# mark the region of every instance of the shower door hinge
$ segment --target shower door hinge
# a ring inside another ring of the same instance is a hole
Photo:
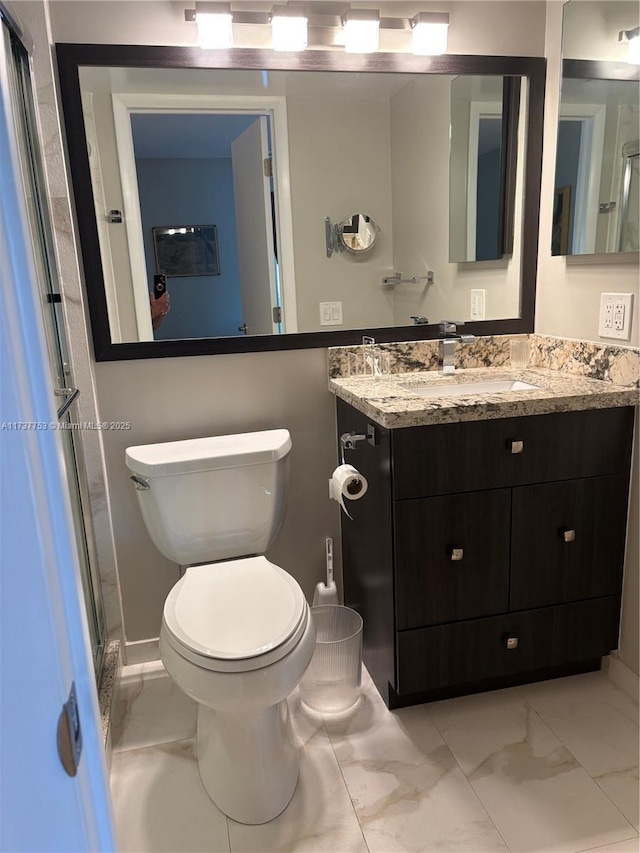
[[[282,311],[280,306],[275,306],[272,308],[273,320],[273,324],[278,324],[282,323]]]
[[[57,725],[57,746],[59,757],[64,769],[69,776],[76,776],[82,750],[82,736],[77,701],[75,682],[72,683],[68,699],[63,706]]]
[[[271,156],[263,159],[264,176],[269,178],[273,176],[273,166]]]

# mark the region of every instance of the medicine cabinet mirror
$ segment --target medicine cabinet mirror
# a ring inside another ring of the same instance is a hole
[[[552,255],[579,255],[625,253],[637,253],[639,249],[640,147],[640,68],[626,61],[628,46],[618,33],[636,28],[640,22],[640,7],[637,2],[602,0],[569,0],[563,8],[563,57],[557,147],[552,239]]]
[[[96,358],[102,360],[267,350],[359,343],[365,334],[381,342],[436,337],[441,318],[465,319],[475,334],[528,332],[533,328],[540,180],[545,60],[519,57],[416,57],[392,53],[360,58],[322,50],[282,56],[258,50],[202,51],[198,49],[96,45],[57,45],[62,101]],[[166,277],[170,309],[151,321],[154,276],[168,269],[180,272]],[[339,223],[341,251],[328,252],[327,222]],[[482,289],[484,314],[470,316],[471,290]],[[158,268],[157,233],[167,235],[163,242],[163,271]],[[492,219],[490,235],[482,237],[479,223]],[[430,323],[413,324],[414,314]],[[216,240],[195,239],[212,232]]]

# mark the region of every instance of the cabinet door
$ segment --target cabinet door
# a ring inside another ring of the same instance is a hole
[[[510,489],[491,491],[398,502],[394,504],[395,548],[396,617],[398,629],[407,629],[504,612],[508,607],[510,507]]]
[[[513,492],[512,557],[510,609],[516,610],[618,593],[624,555],[627,491],[627,477],[611,476],[516,488]]]

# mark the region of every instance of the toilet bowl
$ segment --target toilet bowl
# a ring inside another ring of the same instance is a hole
[[[298,776],[298,757],[289,722],[286,698],[297,685],[309,663],[314,650],[315,636],[308,606],[296,581],[263,556],[190,568],[171,591],[165,604],[160,639],[161,658],[172,679],[198,703],[197,758],[203,786],[225,814],[242,823],[264,823],[279,814],[288,804],[295,790]]]
[[[145,522],[155,544],[167,556],[179,561],[187,553],[194,561],[170,592],[164,606],[159,650],[166,670],[181,689],[198,703],[196,751],[201,780],[212,801],[228,816],[242,823],[257,824],[271,820],[284,810],[294,794],[298,778],[299,758],[291,727],[286,699],[300,681],[314,653],[315,633],[308,604],[295,578],[260,554],[245,553],[258,542],[265,550],[277,533],[284,514],[287,458],[291,444],[286,429],[129,448],[126,458],[133,477]]]

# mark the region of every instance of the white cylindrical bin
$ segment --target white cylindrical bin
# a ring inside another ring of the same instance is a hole
[[[338,605],[321,605],[310,608],[316,631],[316,643],[312,660],[300,683],[301,698],[305,704],[313,710],[323,713],[335,713],[345,711],[355,704],[360,694],[362,658],[362,634],[363,622],[361,616],[350,608]]]

